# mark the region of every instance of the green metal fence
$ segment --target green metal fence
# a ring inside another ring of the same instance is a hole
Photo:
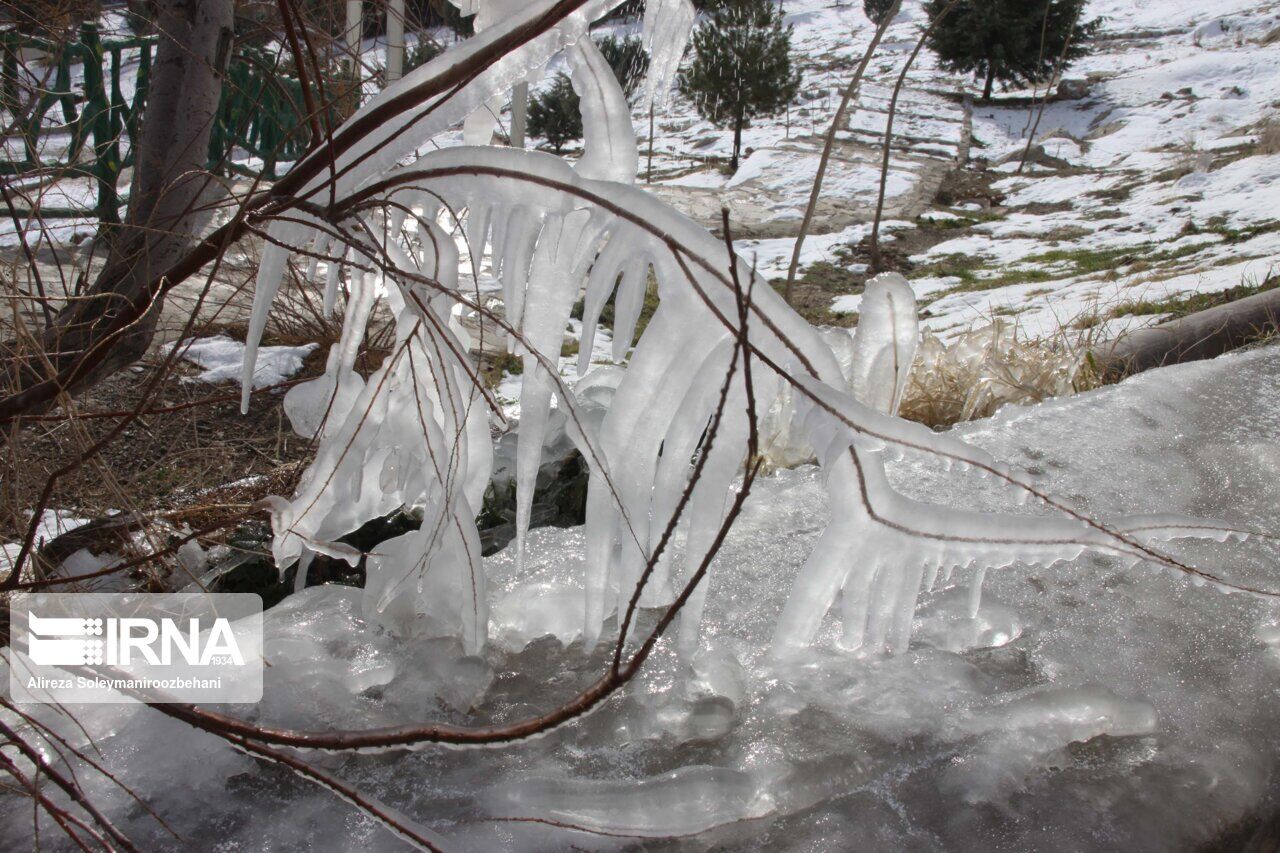
[[[86,176],[96,181],[97,199],[93,214],[103,223],[118,223],[124,202],[117,189],[121,171],[133,165],[141,118],[146,101],[157,37],[102,39],[95,24],[84,24],[77,40],[62,45],[10,31],[0,33],[0,102],[13,129],[8,139],[22,149],[22,156],[0,155],[0,176],[37,176],[41,173]],[[277,164],[295,161],[311,144],[301,82],[277,70],[277,58],[258,49],[244,48],[236,52],[226,72],[217,118],[211,132],[207,166],[221,173],[232,171],[275,179]],[[23,81],[20,77],[20,55],[39,52],[51,78],[34,102],[23,103]],[[53,135],[65,135],[70,142],[51,159],[42,153],[42,141]],[[129,62],[137,62],[136,87],[130,100],[120,84]],[[42,217],[86,216],[86,210],[40,208]],[[240,150],[261,162],[257,170],[232,158]],[[73,68],[82,67],[82,79],[73,83]],[[335,124],[339,120],[335,106],[328,120]]]
[[[95,25],[84,25],[79,40],[60,45],[10,32],[0,34],[0,50],[3,56],[3,103],[9,115],[16,119],[14,131],[25,153],[21,160],[0,159],[0,175],[18,175],[54,171],[77,173],[97,181],[98,199],[94,213],[101,222],[118,222],[120,202],[116,187],[121,171],[132,164],[140,107],[144,103],[155,40],[139,38],[102,41]],[[18,56],[23,52],[41,52],[52,68],[52,81],[23,115]],[[126,98],[120,84],[125,51],[138,51],[137,91],[131,104]],[[69,144],[53,162],[43,158],[40,139],[51,132],[69,135]],[[72,69],[76,64],[83,67],[83,82],[77,86],[72,85]],[[62,121],[51,126],[45,120],[56,107],[60,107]],[[43,215],[84,215],[83,211],[44,210]],[[85,157],[85,147],[92,140],[92,157]]]

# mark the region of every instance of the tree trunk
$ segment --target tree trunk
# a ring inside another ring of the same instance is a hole
[[[740,159],[741,141],[743,125],[745,120],[743,116],[740,115],[735,118],[733,149],[730,166],[731,173],[736,173],[739,167]]]
[[[17,356],[6,368],[9,394],[16,394],[79,362],[85,363],[65,392],[75,395],[144,355],[153,337],[162,306],[160,298],[110,346],[98,346],[109,336],[114,316],[149,302],[151,284],[189,249],[198,218],[197,207],[203,192],[212,184],[205,167],[210,134],[220,98],[223,72],[232,50],[233,29],[232,0],[159,0],[156,5],[160,38],[143,121],[126,221],[116,229],[104,268],[86,295],[67,304],[42,336],[40,353],[22,352],[14,342],[2,347]]]
[[[989,102],[992,98],[995,79],[995,71],[994,67],[989,66],[989,70],[986,78],[983,97],[984,101]]]
[[[1174,321],[1137,330],[1095,348],[1091,353],[1096,367],[1105,377],[1116,379],[1156,367],[1212,358],[1280,331],[1280,287],[1189,315]]]

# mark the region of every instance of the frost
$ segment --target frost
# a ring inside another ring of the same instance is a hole
[[[803,466],[759,479],[712,572],[701,628],[706,638],[690,662],[664,642],[633,684],[591,714],[544,737],[493,749],[310,756],[449,840],[444,849],[594,849],[654,843],[599,833],[667,837],[672,848],[852,848],[870,836],[894,847],[979,851],[998,845],[1017,850],[1188,849],[1204,844],[1206,835],[1266,809],[1280,747],[1274,738],[1280,614],[1271,600],[1199,590],[1183,575],[1155,575],[1116,557],[1084,557],[1046,569],[1021,563],[988,574],[977,617],[970,616],[968,591],[977,567],[961,567],[922,596],[909,648],[897,657],[840,651],[842,607],[821,623],[817,647],[780,662],[767,653],[774,623],[832,511],[828,479],[818,466]],[[459,638],[390,633],[362,611],[362,590],[337,586],[306,588],[265,613],[265,701],[251,712],[268,725],[365,730],[454,715],[480,726],[536,710],[599,676],[601,657],[583,654],[579,640],[587,538],[583,528],[531,530],[522,569],[511,547],[482,561],[491,599],[491,640],[482,657],[467,655]],[[1193,513],[1228,500],[1239,525],[1267,525],[1273,517],[1280,419],[1280,350],[1270,349],[1147,373],[1113,387],[956,427],[971,452],[1043,468],[1043,488],[1081,496],[1083,510]],[[57,708],[27,708],[83,749],[95,743],[124,780],[188,838],[215,822],[229,847],[323,848],[364,820],[322,790],[291,784],[214,738],[139,706],[93,706],[69,719]],[[909,453],[891,467],[891,482],[912,499],[929,498],[976,510],[1030,513],[996,480],[946,473],[932,456]],[[1186,542],[1179,554],[1231,565],[1234,578],[1257,584],[1275,576],[1276,543],[1245,547]],[[147,850],[172,840],[125,795],[101,781],[101,806]],[[30,809],[16,799],[5,814],[12,838],[29,831]],[[368,849],[400,849],[394,837],[369,830]]]
[[[584,565],[570,587],[582,590],[580,608],[558,591],[540,588],[555,604],[502,603],[516,645],[540,630],[594,648],[611,619],[624,613],[688,485],[681,553],[665,552],[640,593],[642,608],[669,604],[710,550],[744,460],[748,432],[746,383],[735,351],[738,302],[723,243],[633,184],[638,159],[629,110],[617,82],[586,34],[586,23],[611,4],[597,2],[472,80],[461,92],[409,126],[375,132],[366,158],[344,153],[338,197],[409,199],[386,223],[353,211],[351,258],[391,261],[388,272],[350,271],[343,337],[331,350],[325,376],[292,390],[285,404],[297,432],[321,437],[317,455],[292,498],[272,500],[276,563],[282,567],[317,551],[355,562],[360,556],[336,541],[365,522],[405,505],[423,512],[422,528],[381,545],[369,558],[364,612],[397,631],[459,638],[469,653],[480,651],[490,634],[490,599],[474,521],[494,464],[489,422],[496,402],[472,380],[469,333],[458,322],[459,311],[481,311],[473,286],[484,275],[500,283],[506,346],[521,359],[520,426],[514,456],[517,567],[528,562],[532,493],[551,436],[562,429],[586,460],[590,473]],[[747,334],[756,360],[751,391],[765,417],[764,457],[776,466],[816,458],[826,473],[833,514],[776,624],[774,651],[787,656],[813,643],[828,612],[838,604],[844,627],[841,646],[870,653],[908,648],[917,598],[963,566],[1000,567],[1072,559],[1086,549],[1161,562],[1145,543],[1156,533],[1124,519],[1100,524],[1052,502],[1049,513],[1012,518],[905,498],[891,483],[885,468],[905,453],[929,455],[998,479],[1026,498],[1029,483],[984,453],[896,418],[918,342],[914,294],[901,276],[883,276],[868,285],[855,337],[813,330],[743,260],[734,261],[752,300]],[[541,67],[563,47],[582,103],[586,151],[573,168],[549,154],[482,146],[455,147],[414,155],[424,140],[500,96],[511,83]],[[588,382],[601,312],[613,300],[613,360],[624,365],[604,406],[577,397],[560,374],[560,351],[578,296],[583,299],[578,370]],[[264,251],[250,332],[251,357],[290,251],[315,241],[304,223],[272,223],[274,240]],[[482,34],[390,86],[347,125],[481,43],[549,5],[520,8],[481,4]],[[397,320],[393,353],[364,380],[352,368],[374,300],[382,298]],[[689,12],[685,2],[651,5],[646,22],[659,71]],[[677,644],[686,661],[699,651],[710,583],[694,588],[680,616]],[[660,304],[633,348],[645,294],[655,285]],[[1169,519],[1161,532],[1182,537],[1201,533],[1195,519]],[[714,443],[705,444],[723,386],[726,401]],[[690,485],[691,460],[705,455],[701,477]],[[978,611],[983,573],[972,584],[971,610]]]

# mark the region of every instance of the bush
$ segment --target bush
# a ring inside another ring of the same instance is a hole
[[[559,72],[554,79],[551,87],[530,100],[527,118],[528,130],[531,135],[545,140],[558,155],[566,143],[581,138],[583,134],[579,97],[573,89],[569,76]]]

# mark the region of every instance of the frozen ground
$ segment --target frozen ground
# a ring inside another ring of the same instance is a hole
[[[711,639],[692,673],[681,671],[665,643],[638,682],[589,717],[526,744],[482,750],[309,757],[450,839],[457,849],[619,849],[666,837],[665,849],[823,850],[858,847],[921,850],[1178,850],[1204,844],[1272,807],[1280,752],[1274,733],[1280,722],[1280,611],[1274,603],[1194,585],[1186,578],[1096,557],[1034,571],[1017,566],[988,578],[977,620],[966,617],[967,577],[960,573],[925,598],[909,653],[863,660],[834,646],[840,628],[829,620],[821,647],[804,660],[773,667],[763,654],[790,581],[827,513],[816,469],[804,468],[762,480],[712,573],[706,630]],[[581,553],[580,530],[536,530],[537,561],[518,574],[509,550],[491,558],[496,639],[483,658],[461,658],[453,642],[394,639],[360,619],[356,589],[310,588],[267,613],[267,696],[260,707],[233,710],[264,723],[363,728],[428,718],[477,723],[535,714],[584,685],[605,662],[572,644],[576,595],[564,585]],[[1041,476],[1045,485],[1097,513],[1157,511],[1210,514],[1242,526],[1272,526],[1280,458],[1280,349],[1272,348],[1151,372],[1099,392],[1002,415],[962,428],[967,439]],[[226,850],[397,849],[399,842],[329,795],[151,711],[122,706],[77,707],[82,732],[61,714],[42,713],[76,744],[90,737],[106,759],[195,846]],[[1276,587],[1276,544],[1259,539],[1245,545],[1198,545],[1182,554],[1236,581]],[[1003,502],[978,481],[945,477],[928,463],[909,463],[898,470],[912,491],[993,507]],[[172,842],[111,784],[81,768],[86,789],[146,848]],[[29,830],[30,808],[5,819],[6,846],[19,846]],[[592,833],[524,822],[523,817],[573,824]]]
[[[1261,282],[1275,272],[1280,243],[1274,199],[1280,191],[1280,154],[1258,137],[1276,117],[1280,83],[1274,60],[1280,4],[1243,2],[1139,4],[1098,0],[1089,11],[1107,16],[1106,36],[1097,53],[1072,68],[1069,76],[1094,81],[1086,100],[1050,104],[1036,140],[1068,165],[1014,176],[1015,163],[994,167],[1011,175],[993,186],[1006,195],[1007,216],[978,225],[960,239],[941,242],[914,260],[924,266],[944,260],[963,260],[976,281],[922,277],[918,288],[935,296],[928,325],[936,330],[956,329],[995,314],[1015,314],[1029,335],[1051,334],[1061,327],[1103,325],[1103,338],[1159,318],[1159,313],[1138,317],[1127,308],[1193,292],[1208,293]],[[994,106],[975,109],[974,134],[993,163],[1022,148],[1027,120],[1026,110]]]
[[[1208,5],[1184,0],[1155,4],[1094,0],[1088,13],[1107,19],[1096,54],[1071,67],[1067,77],[1090,81],[1088,98],[1049,104],[1034,140],[1061,162],[1056,169],[1034,164],[1022,176],[1003,158],[1022,152],[1029,126],[1028,90],[999,94],[994,105],[977,105],[967,134],[962,97],[974,84],[941,71],[926,50],[909,76],[896,128],[886,216],[889,234],[949,221],[972,224],[912,257],[916,292],[930,316],[925,325],[946,337],[996,316],[1015,316],[1027,337],[1051,336],[1075,328],[1103,339],[1160,319],[1159,304],[1175,297],[1258,284],[1276,271],[1280,220],[1273,199],[1280,191],[1280,155],[1263,135],[1268,119],[1280,124],[1280,76],[1274,58],[1280,3],[1237,1]],[[791,115],[757,122],[744,143],[754,151],[732,179],[696,159],[727,156],[728,135],[705,124],[679,100],[657,124],[654,192],[707,224],[716,224],[721,203],[728,203],[741,233],[770,239],[739,241],[738,249],[774,277],[784,277],[823,133],[834,112],[842,82],[870,36],[859,3],[787,2],[804,79],[804,104]],[[922,20],[918,4],[908,0],[839,138],[836,159],[802,263],[837,260],[836,250],[863,240],[873,211],[876,161],[889,93]],[[993,188],[1006,198],[996,211],[931,206],[943,175],[968,150],[971,162],[992,170]],[[857,296],[833,295],[833,311],[856,310]],[[647,133],[647,117],[636,115],[637,134]]]

